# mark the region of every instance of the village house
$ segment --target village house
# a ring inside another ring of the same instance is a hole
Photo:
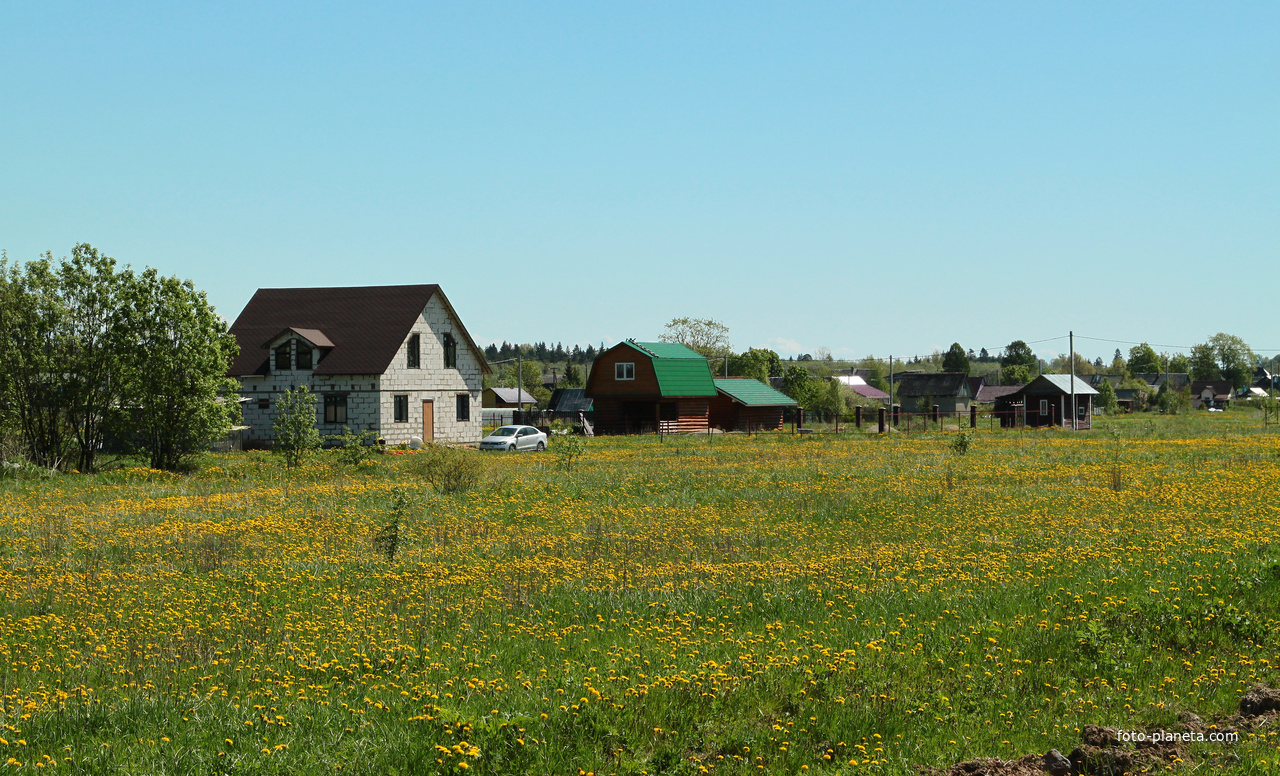
[[[592,366],[583,395],[593,401],[596,433],[618,434],[662,431],[666,433],[706,431],[709,426],[710,401],[718,394],[706,357],[683,345],[661,342],[638,342],[629,340],[600,353]]]
[[[1195,381],[1191,384],[1190,391],[1193,409],[1208,408],[1224,408],[1229,407],[1235,392],[1235,387],[1233,382],[1229,380],[1221,380],[1217,381]]]
[[[948,415],[968,413],[972,397],[968,375],[962,372],[943,372],[935,373],[915,372],[904,375],[896,381],[897,386],[894,390],[894,395],[899,401],[904,411],[910,413],[928,413],[933,411],[933,406],[938,406],[939,412]]]
[[[1072,427],[1071,414],[1073,388],[1076,411],[1075,429],[1091,429],[1093,398],[1098,392],[1083,379],[1066,374],[1046,374],[1037,377],[1016,392],[1001,398],[1000,402],[1010,407],[1024,408],[1024,425],[1031,427],[1051,426]]]
[[[264,446],[274,440],[273,426],[280,394],[305,384],[321,398],[317,403],[317,425],[322,435],[341,434],[345,426],[354,431],[371,431],[390,445],[418,440],[471,443],[482,437],[479,406],[483,375],[492,371],[443,292],[435,284],[362,287],[259,289],[229,329],[241,348],[228,374],[240,380],[247,446]]]

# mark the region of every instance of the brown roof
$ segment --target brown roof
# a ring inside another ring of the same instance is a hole
[[[925,373],[907,374],[900,380],[897,395],[901,397],[959,397],[966,398],[970,396],[968,378],[967,374],[959,372],[942,372],[938,373]]]
[[[998,399],[1015,393],[1025,386],[1022,385],[985,385],[979,389],[974,401],[981,403],[985,403],[994,402]]]
[[[482,352],[475,344],[439,287],[432,285],[413,285],[319,288],[259,289],[229,329],[241,348],[228,373],[237,376],[269,373],[269,352],[264,345],[289,328],[314,342],[312,333],[332,343],[332,348],[316,366],[314,375],[379,375],[384,373],[428,302],[436,295],[453,316],[462,338],[478,359],[485,373],[490,371]]]
[[[280,338],[280,336],[290,332],[297,334],[316,346],[324,348],[334,346],[332,342],[321,331],[315,329],[288,327],[263,343],[263,347],[268,347],[270,343]]]

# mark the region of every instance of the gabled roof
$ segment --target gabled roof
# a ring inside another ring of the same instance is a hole
[[[941,372],[939,373],[923,373],[907,374],[899,381],[896,392],[899,397],[970,397],[968,375],[962,372]]]
[[[865,383],[861,385],[850,385],[849,388],[855,393],[864,398],[886,400],[890,397],[888,393],[873,386]]]
[[[978,392],[974,398],[975,402],[984,403],[994,402],[998,399],[1015,394],[1025,386],[1021,385],[984,385]]]
[[[1167,381],[1171,390],[1181,390],[1191,384],[1190,374],[1186,373],[1169,373],[1167,376]],[[1137,373],[1133,376],[1158,389],[1166,382],[1166,373]]]
[[[241,349],[228,372],[233,376],[268,374],[269,353],[264,344],[291,328],[310,341],[309,330],[330,341],[332,349],[316,366],[313,373],[317,375],[379,375],[385,372],[416,321],[432,298],[438,298],[452,316],[463,341],[471,350],[486,374],[491,371],[481,349],[477,347],[438,285],[415,285],[317,288],[259,289],[229,329],[236,338]]]
[[[493,387],[487,390],[492,391],[495,397],[499,400],[508,403],[513,404],[517,403],[517,396],[519,396],[521,404],[532,403],[536,403],[536,399],[525,390],[512,387]]]
[[[1068,374],[1042,374],[1034,379],[1018,392],[1025,395],[1068,395],[1072,393],[1072,376]],[[1079,395],[1095,395],[1099,392],[1078,376],[1074,380],[1074,394]]]
[[[753,378],[724,378],[714,380],[714,384],[718,392],[732,399],[736,402],[748,406],[797,406],[797,401]]]
[[[566,412],[591,411],[593,407],[593,400],[584,396],[585,388],[558,388],[553,391],[548,404],[548,409],[553,412]]]
[[[295,334],[299,336],[317,347],[333,347],[333,343],[319,329],[288,327],[283,330],[263,343],[262,347],[266,348],[286,334]]]
[[[986,384],[986,380],[985,376],[970,376],[968,379],[970,391],[971,395],[976,398],[981,390]]]
[[[1194,381],[1191,385],[1191,394],[1193,399],[1199,399],[1206,388],[1211,389],[1215,401],[1225,401],[1231,399],[1235,391],[1235,387],[1233,382],[1229,380],[1220,380],[1218,381]]]
[[[650,358],[654,368],[661,395],[665,397],[686,396],[716,396],[717,392],[707,360],[704,356],[686,346],[675,343],[655,342],[639,342],[628,340],[623,344]]]
[[[1103,382],[1109,382],[1113,388],[1118,387],[1125,379],[1124,375],[1110,374],[1095,374],[1081,377],[1092,387],[1100,388]]]

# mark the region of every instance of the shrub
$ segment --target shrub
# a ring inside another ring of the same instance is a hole
[[[343,463],[354,468],[372,456],[377,450],[377,436],[375,432],[368,430],[356,432],[344,425],[342,434],[328,436],[327,439],[338,444],[336,453]]]
[[[428,482],[439,492],[443,494],[463,493],[472,490],[478,486],[484,474],[484,465],[479,452],[468,449],[451,447],[440,444],[431,443],[411,457],[409,467],[410,471]]]
[[[275,439],[275,451],[283,455],[288,466],[299,466],[307,453],[321,447],[322,441],[316,427],[316,397],[305,384],[298,388],[282,393],[278,403],[278,412],[273,424]]]
[[[953,452],[958,455],[963,455],[970,451],[974,443],[973,432],[968,430],[961,430],[950,442],[950,447]]]
[[[575,434],[571,434],[558,437],[550,449],[567,471],[572,471],[573,463],[586,455],[586,443],[584,438]]]

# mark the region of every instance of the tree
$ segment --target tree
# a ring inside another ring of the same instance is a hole
[[[1187,356],[1181,353],[1176,353],[1168,358],[1166,367],[1169,372],[1174,373],[1187,373],[1189,370],[1189,360]]]
[[[1223,380],[1230,380],[1237,389],[1246,387],[1251,384],[1256,363],[1258,359],[1250,347],[1239,337],[1220,332],[1209,339],[1208,344],[1212,349]]]
[[[1158,373],[1163,371],[1164,363],[1150,345],[1144,342],[1131,348],[1126,366],[1129,373],[1135,375],[1141,373]]]
[[[561,382],[562,387],[569,388],[580,388],[584,386],[584,383],[581,371],[578,366],[571,362],[567,362],[565,368],[564,376]]]
[[[1098,403],[1106,414],[1113,414],[1118,411],[1119,407],[1116,392],[1110,381],[1103,379],[1099,388],[1099,392]]]
[[[799,403],[800,407],[810,407],[813,403],[813,382],[809,372],[805,367],[798,365],[789,366],[783,377],[782,392]]]
[[[1117,355],[1110,364],[1110,373],[1124,376],[1128,375],[1127,363],[1123,357],[1119,355]],[[1116,353],[1119,354],[1119,350],[1117,349]]]
[[[1190,356],[1188,360],[1188,371],[1191,379],[1198,381],[1215,381],[1220,379],[1221,375],[1216,357],[1212,346],[1205,344],[1198,344],[1192,347]]]
[[[947,372],[962,372],[967,375],[970,370],[970,361],[965,351],[959,343],[953,343],[943,357],[942,362],[942,371]]]
[[[225,377],[239,346],[202,291],[197,291],[191,282],[161,275],[149,268],[132,282],[126,310],[130,342],[119,349],[129,367],[124,380],[130,408],[136,408],[131,420],[140,451],[149,457],[151,468],[170,470],[184,468],[191,457],[207,448],[209,442],[225,435],[240,418],[239,404],[233,400],[238,394],[239,382]]]
[[[698,352],[709,359],[718,359],[730,354],[729,331],[728,326],[712,319],[699,319],[684,317],[674,319],[666,325],[665,331],[660,337],[661,341],[681,344]]]
[[[287,464],[292,467],[299,465],[308,453],[321,447],[322,441],[317,429],[316,395],[304,383],[297,388],[281,393],[277,403],[277,413],[273,423],[275,439],[275,451],[283,455]]]
[[[1023,340],[1015,340],[1006,347],[1000,359],[1001,367],[1000,375],[1001,383],[1007,385],[1025,384],[1029,382],[1038,363],[1037,359],[1030,347]]]
[[[845,404],[841,383],[835,379],[827,378],[825,388],[815,386],[814,396],[816,408],[826,415],[828,420],[838,419],[844,414]]]
[[[1051,373],[1069,374],[1072,370],[1072,363],[1068,358],[1067,354],[1061,354],[1053,359],[1048,366]],[[1097,374],[1094,366],[1083,356],[1077,352],[1074,359],[1075,371],[1075,375],[1088,375]]]
[[[729,370],[731,375],[754,378],[769,385],[769,377],[782,375],[782,362],[780,356],[773,350],[751,348],[742,353],[730,356],[729,361]]]

